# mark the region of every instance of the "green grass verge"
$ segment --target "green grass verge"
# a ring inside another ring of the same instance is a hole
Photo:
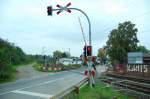
[[[118,92],[116,90],[109,86],[108,88],[108,86],[106,87],[107,86],[103,83],[98,83],[95,85],[96,86],[92,88],[88,85],[87,85],[80,89],[80,90],[79,94],[75,94],[75,93],[74,91],[69,94],[66,96],[61,99],[135,99],[135,98],[130,96],[126,96],[124,93]]]
[[[63,65],[64,70],[77,69],[82,67],[82,65],[80,64],[71,64],[69,65]]]
[[[84,87],[81,89],[78,97],[80,98],[78,99],[135,99],[132,97],[128,97],[122,93],[116,92],[115,89],[114,89],[111,87],[106,87],[106,85],[102,83],[97,83],[99,84],[96,84],[94,88],[89,87],[88,85]]]

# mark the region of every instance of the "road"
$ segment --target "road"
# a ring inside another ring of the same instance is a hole
[[[20,66],[17,68],[17,76],[16,77],[17,81],[28,79],[36,78],[42,76],[47,75],[45,74],[49,74],[47,72],[43,72],[37,71],[33,68],[34,63],[31,64]]]
[[[77,69],[79,70],[74,70],[66,71],[55,73],[47,73],[40,76],[34,77],[27,79],[18,80],[18,81],[5,84],[1,84],[0,87],[0,99],[48,99],[57,94],[74,85],[75,85],[85,78],[86,76],[83,75],[84,69]],[[98,72],[100,73],[104,71],[106,69],[102,66],[99,66],[98,68]]]

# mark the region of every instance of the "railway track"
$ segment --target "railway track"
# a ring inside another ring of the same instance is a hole
[[[150,95],[150,84],[141,83],[128,80],[122,80],[114,78],[108,78],[110,79],[105,79],[104,81],[104,79],[100,81],[113,85],[111,86],[116,86],[120,88],[133,90],[137,92],[140,92],[141,94],[141,92],[145,94]]]
[[[150,84],[150,79],[139,78],[137,77],[127,75],[123,75],[111,73],[106,73],[106,76],[113,77],[114,78],[123,79],[121,80],[126,79],[137,82]]]

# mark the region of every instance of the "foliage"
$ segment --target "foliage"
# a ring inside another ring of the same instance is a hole
[[[100,48],[98,51],[98,55],[97,55],[100,60],[101,65],[103,63],[105,63],[106,57],[106,52],[104,48]]]
[[[114,91],[111,87],[107,87],[103,84],[97,84],[97,86],[96,84],[94,88],[90,88],[90,86],[86,86],[82,89],[81,90],[80,94],[79,95],[79,99],[113,99],[113,97],[117,97],[117,99],[126,99],[123,97],[126,97]]]
[[[64,97],[63,99],[135,99],[135,98],[130,96],[126,96],[125,94],[117,92],[113,88],[109,86],[109,87],[102,83],[99,83],[95,85],[96,86],[92,88],[88,85],[87,85],[80,89],[79,95],[78,93],[77,95],[75,92],[73,92]]]
[[[63,69],[65,70],[76,69],[82,67],[82,65],[80,64],[71,64],[67,65],[63,65]]]
[[[144,46],[138,46],[137,49],[137,51],[145,53],[149,53],[150,51]]]
[[[28,62],[32,61],[32,59],[28,57],[31,57],[27,55],[22,51],[22,49],[17,46],[14,45],[14,44],[0,38],[0,80],[9,79],[12,75],[12,74],[15,70],[14,71],[14,66],[20,64],[24,63],[28,63]]]
[[[57,50],[53,52],[53,57],[61,58],[65,58],[70,57],[70,53],[66,52],[62,52]]]
[[[108,38],[109,38],[107,42],[108,51],[107,52],[110,57],[111,60],[114,64],[114,61],[116,61],[120,63],[127,63],[127,52],[136,51],[137,47],[137,43],[139,42],[137,38],[137,33],[138,29],[136,27],[135,29],[135,24],[133,24],[129,21],[122,23],[120,23],[117,29],[113,29],[109,35]]]
[[[1,79],[6,80],[4,79],[10,78],[13,70],[14,69],[10,66],[9,62],[8,58],[9,60],[9,56],[8,56],[4,53],[8,53],[10,51],[7,49],[0,49],[0,80],[3,80]]]

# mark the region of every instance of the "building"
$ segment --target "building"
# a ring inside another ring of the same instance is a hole
[[[145,64],[150,64],[150,53],[146,54],[144,54],[143,61]]]
[[[144,56],[142,52],[128,52],[128,64],[143,64],[143,56]]]
[[[128,64],[150,64],[150,53],[134,52],[129,52],[128,55]]]
[[[81,64],[83,62],[78,58],[61,58],[60,57],[59,62],[65,65],[74,64]]]

